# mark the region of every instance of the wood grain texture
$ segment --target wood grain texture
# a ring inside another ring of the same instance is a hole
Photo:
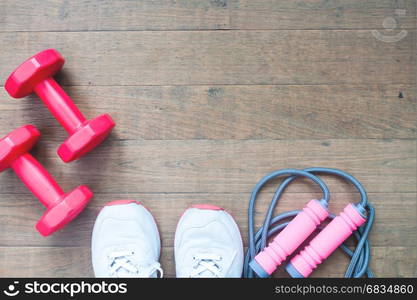
[[[26,246],[55,247],[86,247],[90,245],[91,234],[96,216],[105,204],[116,199],[133,199],[141,202],[151,211],[157,222],[163,243],[163,247],[173,247],[176,225],[184,210],[193,204],[206,203],[218,205],[224,208],[233,215],[239,225],[246,246],[247,244],[247,216],[246,212],[250,195],[247,193],[235,194],[135,194],[103,194],[97,193],[84,212],[67,227],[47,238],[41,237],[33,227],[44,211],[44,209],[34,197],[28,194],[9,194],[1,195],[0,210],[0,225],[3,230],[0,233],[0,246],[22,247]],[[404,246],[411,247],[417,245],[417,212],[416,193],[369,193],[369,198],[376,208],[377,216],[370,238],[372,246]],[[301,193],[293,192],[284,194],[277,207],[276,213],[302,208],[311,199],[321,198],[321,194],[315,193]],[[359,201],[359,195],[355,193],[333,193],[330,203],[330,210],[336,214],[342,210],[347,203]],[[255,219],[257,227],[261,225],[267,208],[272,197],[272,193],[262,193],[257,202]],[[355,244],[350,240],[349,245]]]
[[[169,139],[312,139],[335,138],[415,138],[417,125],[416,89],[415,85],[320,85],[308,86],[304,85],[274,86],[229,86],[123,86],[65,87],[83,113],[90,118],[106,112],[110,113],[117,123],[117,138],[124,139],[164,140]],[[0,92],[0,110],[5,112],[0,119],[0,129],[14,128],[17,118],[21,124],[32,123],[43,129],[42,134],[44,140],[64,141],[67,134],[36,95],[20,100],[12,99],[2,88]]]
[[[416,30],[410,30],[408,35],[398,43],[388,43],[377,40],[369,30],[345,30],[327,31],[283,30],[279,31],[202,31],[186,32],[182,31],[162,32],[70,32],[0,33],[0,65],[6,66],[0,69],[0,78],[2,83],[14,68],[25,59],[43,49],[52,47],[60,50],[68,62],[60,82],[66,85],[191,85],[234,84],[415,84],[416,76]]]
[[[66,65],[56,78],[89,119],[107,111],[116,120],[116,129],[106,142],[81,160],[68,164],[61,163],[55,150],[67,135],[34,95],[20,101],[11,98],[0,88],[0,136],[23,124],[32,123],[42,131],[42,139],[32,152],[68,192],[79,184],[87,184],[96,194],[84,212],[64,229],[47,238],[41,237],[33,228],[44,209],[9,169],[0,175],[0,276],[92,277],[90,246],[91,231],[99,209],[109,201],[129,198],[142,201],[152,212],[158,223],[162,240],[161,262],[167,277],[174,277],[173,242],[177,221],[186,207],[196,203],[209,203],[223,206],[237,219],[247,247],[247,208],[250,191],[260,178],[276,169],[318,166],[339,168],[351,173],[363,183],[376,210],[376,220],[370,236],[372,247],[371,267],[378,277],[417,277],[417,87],[416,1],[410,0],[304,0],[175,0],[138,1],[122,0],[88,0],[68,1],[2,0],[0,4],[0,82],[1,86],[12,70],[26,58],[46,48],[57,48],[66,57]],[[318,189],[306,180],[300,180],[289,188],[279,204],[276,213],[303,207],[307,200],[320,197]],[[358,200],[358,195],[350,185],[324,175],[332,193],[330,209],[338,213],[346,203]],[[348,263],[346,256],[336,251],[312,276],[341,277]],[[261,223],[275,185],[268,184],[262,194],[256,207],[256,224]],[[374,37],[373,29],[388,37],[406,31],[406,37],[395,43],[382,42]],[[282,268],[274,274],[278,277],[288,276]]]
[[[7,247],[5,248],[0,248],[0,276],[23,277],[74,277],[74,273],[79,277],[91,277],[93,274],[91,263],[90,247],[73,247],[69,248],[49,247],[31,247],[25,248],[17,247]],[[375,274],[383,274],[387,277],[414,277],[416,268],[417,252],[415,247],[372,247],[372,256],[371,267]],[[338,251],[333,254],[313,273],[311,277],[342,277],[346,268],[348,261],[344,254]],[[173,247],[165,247],[161,257],[161,264],[164,269],[164,275],[167,277],[175,277],[175,265],[173,251]],[[289,277],[282,267],[273,275],[277,277]],[[25,264],[17,263],[23,256],[25,259]],[[34,266],[28,269],[27,265]]]
[[[386,0],[358,1],[354,0],[334,1],[313,0],[305,1],[281,0],[277,1],[263,0],[259,1],[247,0],[182,0],[178,1],[160,0],[155,1],[103,0],[64,1],[54,0],[43,1],[41,6],[37,0],[3,0],[0,11],[4,16],[0,21],[0,31],[72,31],[151,30],[252,29],[383,29],[383,20],[388,17],[394,17],[402,28],[415,28],[415,16],[416,6],[413,0],[398,1]],[[405,13],[396,13],[396,10],[404,10]]]
[[[385,18],[391,17],[395,18],[397,22],[397,26],[404,29],[409,28],[416,28],[415,16],[416,10],[416,2],[411,0],[401,1],[382,0],[362,1],[349,0],[337,1],[310,0],[308,1],[276,1],[264,0],[258,1],[244,0],[231,1],[232,3],[230,12],[231,16],[231,28],[248,29],[276,29],[280,28],[303,29],[320,29],[324,30],[333,29],[353,29],[378,28],[383,29],[383,22]]]
[[[143,0],[139,1],[121,0],[95,0],[71,1],[49,0],[45,1],[41,4],[35,0],[5,0],[0,7],[0,14],[6,16],[0,22],[0,31],[85,31],[98,30],[102,31],[119,30],[167,30],[224,29],[229,28],[229,15],[227,7],[227,0],[215,0],[211,1],[187,0],[174,1],[166,0]]]
[[[82,183],[90,186],[92,190],[104,193],[248,193],[259,179],[268,173],[281,168],[303,168],[313,166],[322,166],[338,168],[354,174],[363,184],[369,192],[416,192],[416,140],[324,140],[320,141],[304,140],[185,140],[146,141],[134,140],[117,140],[117,131],[106,142],[83,158],[70,164],[63,164],[55,153],[58,143],[43,141],[39,143],[33,153],[57,179],[66,191]],[[27,193],[26,189],[9,169],[0,178],[0,193]],[[334,192],[345,192],[350,190],[346,184],[333,178],[328,178],[327,182]],[[294,183],[288,191],[309,192],[312,188],[302,183]]]

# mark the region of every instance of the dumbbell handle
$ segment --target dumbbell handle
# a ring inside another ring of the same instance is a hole
[[[64,195],[63,191],[53,178],[39,162],[31,155],[31,154],[27,153],[22,155],[16,159],[12,162],[11,166],[17,175],[25,184],[28,188],[40,201],[45,207],[49,207],[58,200]]]
[[[38,95],[58,121],[66,130],[70,134],[77,130],[86,120],[84,116],[73,102],[72,100],[55,80],[51,77],[50,77],[42,81],[37,84],[34,89],[35,93]]]
[[[292,253],[296,250],[299,246],[317,227],[324,219],[326,219],[329,213],[326,207],[319,200],[311,200],[303,209],[273,240],[264,250],[257,254],[251,264],[252,269],[261,277],[266,277],[273,273],[280,264]]]
[[[293,277],[308,277],[317,266],[319,264],[327,258],[360,226],[367,220],[365,218],[356,206],[350,204],[345,207],[343,211],[328,224],[299,254],[292,259],[287,269]],[[295,268],[295,274],[293,273]]]

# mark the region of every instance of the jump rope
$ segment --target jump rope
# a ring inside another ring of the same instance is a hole
[[[322,168],[315,167],[302,170],[292,169],[283,169],[268,174],[257,183],[251,194],[248,211],[249,243],[244,263],[243,277],[249,278],[262,277],[268,277],[314,232],[325,219],[330,218],[331,222],[321,230],[299,254],[293,257],[286,267],[287,272],[293,277],[308,277],[318,265],[339,247],[351,258],[344,276],[348,278],[356,278],[364,276],[373,277],[373,273],[369,267],[370,257],[370,244],[368,240],[368,236],[374,221],[375,210],[372,204],[368,202],[367,194],[361,183],[351,175],[338,169]],[[309,179],[318,185],[322,192],[322,200],[312,200],[301,210],[295,210],[286,212],[273,216],[274,211],[283,193],[290,183],[301,177]],[[361,199],[357,204],[349,203],[338,216],[331,214],[327,208],[330,197],[330,193],[326,184],[317,175],[327,175],[325,174],[339,177],[352,184],[359,192]],[[255,233],[254,222],[255,204],[258,196],[265,184],[279,177],[285,177],[276,190],[268,209],[262,226]],[[354,250],[349,249],[343,242],[353,233],[357,243]],[[277,234],[271,242],[267,245],[267,240]]]

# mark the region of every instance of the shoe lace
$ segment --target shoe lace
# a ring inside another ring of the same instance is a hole
[[[211,253],[199,253],[193,256],[194,263],[193,268],[190,275],[191,278],[200,277],[211,277],[218,278],[222,277],[221,272],[221,267],[218,262],[222,260],[222,257],[221,255]]]
[[[135,254],[134,251],[116,251],[108,255],[109,263],[109,272],[111,277],[130,277],[149,278],[156,274],[156,277],[163,278],[163,270],[158,262],[154,262],[150,264],[146,265],[138,265],[132,262],[132,258]]]

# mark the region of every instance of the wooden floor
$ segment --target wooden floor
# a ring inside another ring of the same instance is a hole
[[[70,164],[61,162],[54,151],[67,135],[35,96],[20,100],[12,99],[0,88],[0,127],[2,135],[23,124],[32,123],[41,130],[43,137],[32,152],[56,178],[66,191],[86,183],[96,194],[86,210],[70,226],[48,238],[41,237],[33,227],[44,209],[10,170],[0,175],[0,276],[91,276],[90,237],[95,218],[103,205],[110,200],[132,198],[144,202],[157,219],[163,242],[161,262],[167,276],[174,277],[173,240],[176,223],[185,208],[194,203],[210,203],[223,206],[236,217],[246,243],[248,197],[255,183],[268,172],[283,168],[301,168],[315,166],[340,168],[353,174],[364,184],[377,211],[376,221],[370,238],[372,245],[372,267],[377,276],[417,277],[417,179],[416,4],[413,0],[336,1],[250,0],[65,1],[3,0],[0,4],[0,79],[2,85],[9,73],[28,56],[46,48],[57,48],[68,60],[58,79],[88,118],[107,112],[115,119],[118,126],[106,142],[86,157]],[[306,182],[293,184],[280,203],[277,212],[301,208],[309,199],[320,196],[317,189]],[[337,213],[346,203],[359,199],[352,187],[333,178],[326,178],[333,193],[330,208]],[[315,272],[314,276],[342,276],[348,260],[342,253],[336,253]],[[262,195],[257,211],[257,222],[261,221],[273,189],[270,185]],[[406,36],[396,42],[385,42],[380,40],[406,32]],[[394,21],[398,22],[395,30],[384,29]],[[282,270],[275,276],[287,276]]]

